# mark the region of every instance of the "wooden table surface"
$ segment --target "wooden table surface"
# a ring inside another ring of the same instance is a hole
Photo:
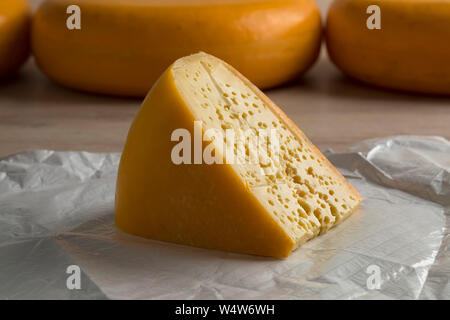
[[[351,144],[366,139],[394,135],[438,135],[450,139],[450,98],[420,96],[382,90],[359,84],[341,75],[324,56],[319,62],[303,79],[285,87],[268,91],[268,95],[285,111],[320,149],[331,148],[340,152]],[[23,150],[36,149],[103,151],[121,151],[130,125],[141,103],[141,99],[125,99],[88,94],[63,88],[53,83],[37,70],[31,59],[23,70],[12,79],[0,83],[0,157]]]
[[[340,152],[351,144],[365,139],[395,135],[438,135],[450,139],[450,98],[415,95],[383,90],[363,85],[344,77],[330,62],[323,51],[321,59],[304,78],[288,86],[268,91],[268,95],[285,111],[320,149],[331,148]],[[38,71],[31,58],[21,72],[11,79],[0,83],[0,157],[25,150],[33,149],[82,150],[98,152],[109,151],[121,151],[130,125],[141,103],[141,99],[124,99],[88,94],[63,88],[53,83]],[[329,0],[318,0],[322,10],[326,10]]]

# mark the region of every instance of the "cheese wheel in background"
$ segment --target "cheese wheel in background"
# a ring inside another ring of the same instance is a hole
[[[199,53],[178,60],[164,73],[147,96],[130,129],[119,167],[115,203],[115,224],[121,230],[141,237],[212,249],[274,257],[287,257],[295,248],[342,222],[354,212],[361,201],[361,196],[332,165],[293,122],[266,96],[230,65],[210,55]]]
[[[211,53],[234,65],[260,88],[270,88],[294,79],[309,68],[317,58],[321,42],[321,17],[314,0],[46,0],[38,9],[33,19],[32,36],[33,53],[41,70],[58,83],[74,88],[94,92],[130,96],[144,96],[163,71],[177,58],[200,51]],[[67,30],[66,25],[66,10],[69,5],[78,5],[81,10],[81,30]]]
[[[450,94],[450,0],[335,0],[329,9],[326,28],[326,41],[330,58],[343,72],[352,77],[367,83],[389,88],[432,94]],[[365,24],[370,15],[365,12],[370,5],[378,5],[381,10],[381,29],[369,30]]]
[[[29,4],[26,0],[1,0],[0,3],[0,78],[15,71],[25,62],[29,55],[30,50],[29,41],[29,34],[31,11]]]

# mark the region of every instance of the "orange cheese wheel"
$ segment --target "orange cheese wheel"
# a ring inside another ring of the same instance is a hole
[[[440,94],[450,94],[450,0],[335,0],[329,10],[326,29],[327,46],[331,59],[346,74],[361,81],[383,87],[423,93]],[[371,17],[379,19],[379,29],[367,27],[367,22]],[[378,5],[379,11],[379,16],[373,16],[376,12],[372,12],[368,6]]]
[[[308,69],[317,58],[321,41],[321,18],[314,0],[45,0],[34,16],[32,30],[32,42],[33,52],[41,70],[58,83],[74,88],[94,92],[130,96],[144,96],[165,69],[178,58],[200,51],[211,53],[234,65],[260,88],[274,87],[295,78]],[[69,30],[65,25],[71,14],[66,13],[68,5],[77,5],[81,10],[80,29]]]
[[[18,69],[28,57],[30,52],[29,45],[30,7],[26,0],[1,0],[0,3],[0,78],[11,73]]]

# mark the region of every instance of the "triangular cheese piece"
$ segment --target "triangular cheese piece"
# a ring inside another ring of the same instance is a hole
[[[115,221],[118,228],[128,233],[148,238],[188,245],[234,252],[276,257],[286,257],[301,244],[334,226],[354,212],[361,200],[361,196],[328,161],[295,124],[265,95],[232,67],[219,59],[204,53],[198,53],[178,60],[165,72],[147,96],[130,130],[122,156],[117,183]]]

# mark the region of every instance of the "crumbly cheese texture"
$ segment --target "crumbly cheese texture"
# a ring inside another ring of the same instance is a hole
[[[125,212],[122,205],[116,206],[116,225],[128,232],[156,239],[235,252],[280,257],[285,257],[304,242],[335,226],[356,210],[362,197],[343,177],[283,112],[260,91],[238,72],[223,61],[207,54],[200,53],[177,60],[156,86],[162,86],[167,77],[172,84],[171,88],[176,91],[177,99],[184,103],[178,107],[180,114],[185,113],[188,121],[201,121],[205,133],[208,129],[220,130],[224,133],[210,142],[224,159],[223,164],[208,168],[204,165],[192,169],[192,165],[182,165],[185,169],[177,168],[181,173],[189,176],[187,188],[198,191],[198,199],[193,195],[178,194],[180,201],[186,201],[186,207],[174,205],[173,210],[179,210],[183,217],[188,210],[191,215],[191,223],[196,223],[198,218],[211,226],[210,234],[198,239],[197,235],[164,235],[157,231],[146,232],[143,226],[128,227],[130,219],[124,218],[135,213]],[[231,146],[232,153],[225,153],[221,147],[227,145],[226,132],[229,128],[238,135],[242,132],[250,133],[250,139],[242,139],[245,159],[259,159],[253,162],[228,162],[230,155],[235,159],[242,157],[236,145]],[[277,132],[279,148],[261,155],[261,151],[252,141],[256,141],[262,129]],[[134,131],[132,126],[119,172],[118,198],[127,192],[121,183],[128,167],[128,154],[133,152]],[[206,219],[201,212],[202,202],[211,187],[220,194],[216,203],[203,202],[211,210],[205,213]],[[232,211],[236,216],[230,225],[224,225],[221,215],[229,216]],[[209,232],[204,230],[192,230],[199,227],[177,227],[178,232]],[[152,95],[159,96],[158,89],[153,89],[143,106],[152,104]],[[157,218],[166,231],[175,222]],[[228,248],[225,237],[234,233],[240,240],[232,239]],[[160,207],[152,205],[147,214],[156,215]],[[236,184],[232,189],[234,193],[227,199],[225,195],[231,191],[227,179]],[[173,190],[174,186],[170,182],[162,189]],[[133,126],[138,126],[144,122],[137,119]],[[245,242],[252,237],[260,240]],[[217,173],[212,170],[226,170],[222,173]],[[194,177],[191,170],[199,170]],[[176,186],[179,193],[183,192],[180,186]],[[164,201],[164,196],[154,201]],[[153,105],[155,114],[158,106]],[[232,231],[223,230],[229,227]],[[249,214],[253,215],[247,220]]]

